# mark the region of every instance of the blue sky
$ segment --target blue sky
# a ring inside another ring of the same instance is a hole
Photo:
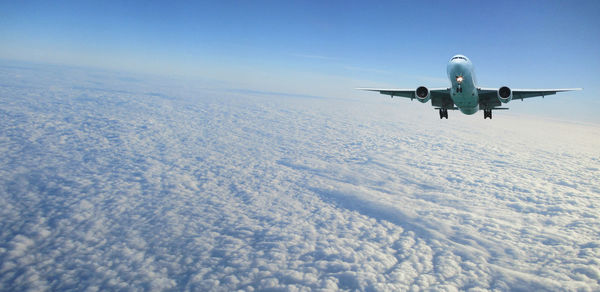
[[[600,10],[600,1],[504,1],[497,3],[486,1],[420,1],[416,2],[309,1],[210,1],[193,4],[173,1],[56,1],[3,1],[0,6],[0,58],[5,59],[87,66],[225,81],[232,86],[320,95],[355,94],[343,89],[351,85],[413,87],[420,85],[435,86],[446,85],[445,64],[452,55],[459,53],[469,56],[474,62],[480,85],[485,86],[509,85],[514,88],[533,87],[584,87],[587,91],[575,94],[598,106],[590,94],[600,90],[600,22],[597,17]]]

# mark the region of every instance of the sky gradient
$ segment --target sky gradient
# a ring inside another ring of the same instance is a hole
[[[507,85],[513,88],[547,88],[584,87],[585,92],[567,94],[583,101],[587,104],[573,109],[585,115],[596,115],[588,108],[600,106],[594,95],[600,90],[600,22],[596,17],[600,9],[598,1],[555,1],[490,3],[477,1],[447,2],[427,1],[416,3],[367,3],[348,1],[332,1],[327,3],[263,1],[209,1],[200,3],[145,1],[112,2],[60,1],[56,2],[32,1],[4,2],[0,4],[0,59],[96,67],[212,80],[221,86],[327,96],[365,96],[369,93],[354,92],[355,86],[434,87],[447,85],[444,66],[451,56],[458,53],[467,55],[474,63],[480,86],[493,87]],[[554,101],[542,110],[564,107],[564,102]]]

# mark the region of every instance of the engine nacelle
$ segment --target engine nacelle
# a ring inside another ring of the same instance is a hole
[[[415,90],[415,95],[418,100],[423,103],[425,103],[430,100],[430,92],[427,87],[421,86]]]
[[[513,96],[512,94],[512,90],[508,87],[504,86],[502,87],[500,87],[497,92],[498,99],[503,103],[507,103],[511,101]]]

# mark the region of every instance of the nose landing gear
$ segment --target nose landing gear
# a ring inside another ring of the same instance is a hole
[[[456,91],[458,93],[462,93],[462,89],[461,85],[464,79],[465,78],[461,75],[459,75],[455,76],[455,77],[458,84]]]

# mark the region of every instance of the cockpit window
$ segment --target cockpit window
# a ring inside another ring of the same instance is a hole
[[[460,56],[456,56],[454,57],[450,60],[461,59],[466,61],[467,59],[464,57]]]

